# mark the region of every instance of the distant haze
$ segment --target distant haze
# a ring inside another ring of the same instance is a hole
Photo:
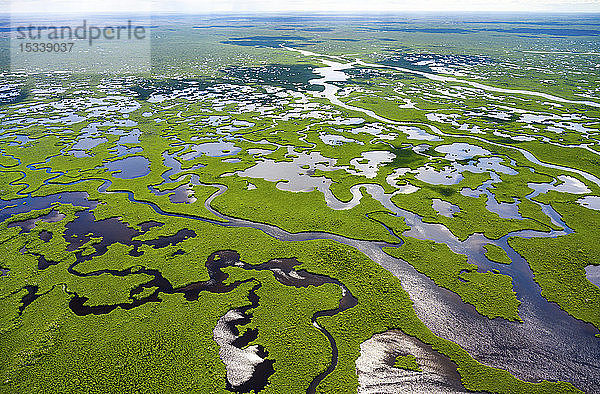
[[[421,11],[440,12],[458,11],[551,12],[600,12],[600,0],[502,0],[432,0],[426,1],[404,0],[242,0],[176,0],[170,1],[132,0],[0,0],[0,13],[10,12],[17,13],[100,13],[123,12],[188,13],[199,14],[224,12],[245,13],[268,12],[333,12],[344,13],[361,11],[376,12],[394,11],[399,12]]]

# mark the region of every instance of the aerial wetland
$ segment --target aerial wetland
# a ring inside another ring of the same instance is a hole
[[[151,75],[14,72],[1,51],[0,123],[0,392],[407,393],[493,392],[498,393],[600,393],[600,18],[596,15],[504,15],[502,20],[475,14],[468,16],[333,16],[308,14],[288,16],[155,16],[151,24],[152,68]],[[0,30],[5,43],[11,30]]]

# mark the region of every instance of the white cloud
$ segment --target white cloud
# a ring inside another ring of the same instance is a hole
[[[112,12],[171,12],[194,13],[229,12],[280,12],[291,11],[296,12],[307,11],[340,12],[369,11],[373,12],[396,11],[530,11],[575,11],[600,12],[600,0],[524,0],[433,0],[418,2],[414,0],[255,0],[182,0],[164,1],[140,0],[0,0],[0,8],[16,13],[62,13],[66,12],[83,13]]]

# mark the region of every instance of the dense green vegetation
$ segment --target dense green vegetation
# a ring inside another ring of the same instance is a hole
[[[559,202],[553,204],[566,222],[575,232],[569,235],[556,238],[534,239],[510,238],[508,243],[520,254],[526,258],[534,274],[534,279],[542,289],[542,295],[551,301],[556,303],[576,318],[589,322],[600,328],[600,316],[598,312],[600,305],[600,289],[585,278],[585,266],[598,264],[598,256],[600,255],[598,233],[596,225],[600,219],[600,214],[569,202]]]
[[[172,16],[153,26],[153,74],[140,76],[3,73],[0,97],[0,391],[9,393],[70,392],[231,392],[227,362],[215,340],[215,326],[230,310],[245,311],[244,324],[234,325],[243,348],[259,345],[272,368],[260,393],[305,393],[314,382],[317,393],[354,393],[359,385],[356,366],[362,344],[376,334],[396,329],[425,343],[454,362],[467,390],[503,393],[558,393],[592,391],[599,380],[580,371],[595,371],[590,334],[573,329],[572,338],[557,337],[554,317],[568,323],[579,319],[600,330],[600,289],[586,278],[586,268],[600,263],[600,196],[598,69],[585,53],[595,50],[597,37],[577,19],[557,28],[537,19],[523,27],[498,26],[496,22],[461,21],[461,28],[440,27],[436,21],[277,17],[200,17],[188,19]],[[469,338],[454,343],[439,332],[467,332],[471,321],[490,329],[481,336],[481,355],[469,355]],[[547,336],[548,349],[525,348],[513,339],[524,333]],[[554,371],[561,340],[571,342],[581,353],[571,354],[563,371]],[[523,286],[529,286],[563,310],[540,311]],[[423,372],[414,355],[400,355],[393,365],[418,375]],[[536,376],[518,352],[529,352],[550,365]],[[440,298],[451,300],[443,329],[426,318],[437,314]],[[215,261],[219,251],[237,251],[241,262]],[[324,85],[317,80],[339,69],[347,76]],[[384,258],[398,265],[397,277],[382,267]],[[284,276],[285,259],[295,259],[294,272]],[[324,282],[302,283],[306,273],[317,275]],[[494,88],[524,89],[531,92],[500,92]],[[510,260],[511,248],[526,260]]]
[[[474,305],[478,312],[490,318],[502,317],[508,320],[521,320],[518,314],[518,308],[520,304],[512,288],[512,281],[510,276],[489,272],[482,273],[477,271],[478,267],[474,264],[467,263],[467,256],[453,253],[447,245],[405,237],[403,237],[404,242],[401,248],[385,248],[385,252],[395,257],[403,259],[412,265],[420,272],[431,278],[437,285],[448,289],[458,294],[464,302]]]
[[[499,263],[506,264],[510,264],[511,261],[505,250],[498,246],[493,244],[487,244],[483,246],[486,250],[485,256],[492,261]]]
[[[407,355],[401,355],[396,358],[394,365],[394,367],[410,371],[418,372],[422,372],[421,368],[418,364],[414,355],[409,354]]]

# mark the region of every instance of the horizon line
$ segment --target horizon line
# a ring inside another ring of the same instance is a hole
[[[397,10],[393,9],[383,10],[362,10],[358,9],[354,10],[341,12],[337,11],[313,10],[302,11],[294,10],[268,10],[246,11],[237,11],[225,10],[204,12],[200,11],[189,12],[185,11],[169,11],[165,10],[157,11],[120,10],[112,11],[67,11],[45,12],[16,11],[8,12],[0,12],[0,16],[9,16],[14,14],[37,15],[46,15],[50,14],[67,15],[95,14],[102,15],[133,14],[174,15],[258,15],[262,14],[297,15],[338,15],[342,16],[363,14],[376,15],[384,14],[388,15],[411,14],[544,14],[551,15],[574,14],[596,14],[600,16],[600,10],[507,10],[441,10],[437,11],[425,10]]]

